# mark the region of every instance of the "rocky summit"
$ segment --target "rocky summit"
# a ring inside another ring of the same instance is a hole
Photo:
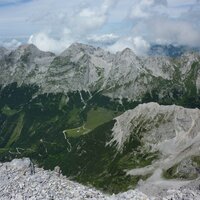
[[[1,178],[0,187],[1,185],[0,194],[0,199],[3,200],[44,200],[88,200],[86,199],[95,200],[160,200],[182,200],[186,199],[191,200],[198,200],[200,197],[199,184],[200,184],[199,180],[181,188],[178,190],[171,189],[166,191],[159,197],[148,197],[140,191],[136,190],[130,190],[124,193],[121,193],[117,195],[107,195],[103,193],[92,188],[81,185],[75,182],[70,181],[66,177],[62,175],[59,167],[57,167],[52,171],[47,171],[41,168],[34,166],[32,162],[27,158],[21,159],[15,159],[11,162],[7,163],[0,163],[0,180]]]
[[[58,167],[53,171],[46,171],[41,168],[35,167],[27,157],[23,159],[14,159],[13,162],[0,164],[0,180],[1,178],[0,187],[0,200],[38,200],[75,200],[91,199],[96,200],[118,200],[123,198],[125,200],[148,200],[147,196],[138,191],[133,191],[126,193],[111,196],[102,194],[101,192],[96,190],[92,188],[86,187],[75,182],[70,181],[64,176],[60,172]]]

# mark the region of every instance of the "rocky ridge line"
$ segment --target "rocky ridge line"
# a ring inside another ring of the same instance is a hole
[[[88,200],[86,199],[95,200],[148,200],[147,196],[138,191],[131,191],[117,195],[111,195],[113,196],[106,195],[101,192],[96,190],[71,181],[61,174],[59,167],[56,167],[54,171],[48,171],[37,167],[33,165],[29,158],[25,158],[21,159],[14,159],[13,161],[5,163],[0,163],[0,199],[3,200],[66,200]]]
[[[148,57],[140,57],[134,54],[134,52],[128,48],[120,52],[113,54],[102,49],[82,44],[77,43],[73,44],[61,54],[57,56],[49,52],[42,52],[33,45],[27,45],[21,46],[17,49],[9,53],[0,52],[0,84],[5,86],[14,82],[18,82],[18,85],[25,84],[35,84],[39,86],[42,93],[57,93],[61,92],[66,94],[70,91],[75,91],[102,92],[103,94],[112,98],[126,98],[134,100],[140,100],[143,95],[158,86],[156,82],[161,79],[168,82],[177,81],[178,85],[183,89],[182,82],[186,79],[188,74],[192,69],[193,63],[199,63],[200,59],[199,54],[191,53],[185,54],[178,59],[174,59],[167,57],[156,56]],[[199,90],[200,85],[199,70],[195,79],[197,90]],[[178,81],[175,79],[182,77]]]
[[[172,189],[160,192],[160,196],[154,197],[148,197],[144,194],[137,190],[130,190],[126,192],[115,195],[107,195],[97,190],[90,188],[69,180],[61,174],[59,167],[55,167],[54,171],[46,170],[37,167],[33,165],[29,158],[25,158],[21,159],[14,159],[13,161],[5,163],[0,163],[0,199],[3,200],[69,200],[133,200],[200,200],[200,188],[199,190],[200,181],[199,179],[188,184],[176,190]]]

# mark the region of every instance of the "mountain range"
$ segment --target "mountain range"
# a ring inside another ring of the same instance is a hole
[[[71,91],[99,92],[102,94],[111,98],[139,100],[147,93],[151,94],[155,90],[159,90],[160,98],[166,98],[166,96],[173,95],[166,91],[166,85],[175,93],[180,93],[184,95],[192,88],[198,92],[200,87],[198,67],[200,56],[196,53],[188,53],[176,59],[169,57],[154,56],[146,57],[139,57],[134,54],[132,50],[128,49],[112,54],[99,48],[95,48],[91,46],[75,43],[57,57],[52,53],[39,51],[34,45],[28,45],[22,46],[8,54],[2,49],[2,56],[0,66],[1,75],[0,84],[4,86],[17,81],[18,85],[25,84],[34,84],[38,85],[40,89],[40,93],[57,93],[61,92],[66,94]],[[191,75],[194,83],[189,83]]]
[[[172,179],[176,179],[176,187],[183,184],[180,179],[187,181],[196,179],[199,175],[200,161],[199,153],[200,135],[200,94],[200,54],[196,52],[181,53],[180,56],[153,55],[149,56],[137,56],[130,48],[114,54],[99,48],[79,43],[75,43],[59,55],[48,52],[43,52],[33,45],[23,45],[12,51],[0,47],[0,161],[8,161],[14,158],[29,157],[40,166],[50,170],[59,164],[64,174],[72,179],[87,185],[92,185],[107,192],[114,193],[122,192],[139,186],[144,193],[152,183],[156,189],[161,181],[165,185]]]

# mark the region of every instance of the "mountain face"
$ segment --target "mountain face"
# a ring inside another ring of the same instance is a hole
[[[156,163],[143,168],[135,169],[129,171],[126,173],[133,175],[137,174],[152,173],[159,168],[164,169],[168,169],[172,167],[176,164],[177,169],[176,174],[181,176],[181,172],[185,176],[198,176],[198,172],[195,168],[195,164],[192,169],[192,160],[190,164],[191,169],[189,173],[185,171],[179,165],[187,159],[187,160],[193,156],[199,156],[200,130],[200,113],[199,109],[185,109],[185,108],[173,105],[171,106],[161,106],[156,103],[149,103],[140,105],[133,110],[126,111],[125,113],[116,118],[116,122],[112,130],[113,131],[112,135],[113,137],[109,144],[115,144],[119,151],[123,151],[124,145],[128,142],[135,141],[131,138],[137,135],[143,145],[143,148],[138,148],[137,151],[141,151],[141,153],[148,152],[155,153],[159,154],[159,158]]]
[[[150,183],[154,183],[155,189],[162,181],[167,181],[168,185],[164,185],[162,189],[166,189],[170,185],[168,180],[173,178],[186,180],[195,179],[199,176],[198,172],[199,164],[198,148],[199,144],[199,117],[200,99],[199,93],[200,85],[200,55],[195,53],[187,53],[177,58],[156,56],[148,57],[138,57],[129,49],[113,54],[103,50],[103,49],[77,43],[72,45],[58,56],[49,52],[42,52],[33,45],[22,46],[11,52],[3,50],[0,54],[0,161],[7,161],[15,158],[30,157],[37,163],[47,169],[52,169],[56,166],[60,166],[64,174],[77,181],[85,184],[89,184],[111,193],[117,193],[132,188],[139,187],[145,192]]]
[[[39,50],[34,45],[22,46],[1,58],[0,73],[1,71],[0,84],[5,86],[16,81],[19,85],[24,84],[34,84],[38,85],[40,89],[40,93],[57,93],[61,92],[67,94],[68,92],[77,91],[100,92],[104,95],[114,99],[116,98],[121,99],[125,98],[137,101],[142,99],[145,95],[149,94],[153,97],[153,91],[159,91],[159,98],[165,99],[169,96],[174,97],[175,93],[180,93],[184,95],[190,90],[199,90],[199,64],[200,56],[194,53],[186,54],[179,58],[175,59],[164,57],[147,57],[145,58],[136,56],[130,49],[125,49],[124,51],[113,54],[105,51],[100,48],[96,48],[86,45],[76,43],[72,45],[65,51],[61,55],[57,56],[51,53],[46,53]],[[193,83],[187,83],[192,79]],[[168,88],[166,89],[166,84]]]
[[[37,73],[37,78],[37,79],[41,79],[48,69],[48,66],[52,61],[55,56],[53,53],[45,52],[43,52],[38,49],[33,45],[23,45],[25,46],[21,46],[17,49],[3,56],[0,60],[0,69],[1,73],[0,76],[1,81],[0,85],[8,85],[8,84],[16,82],[20,85],[24,83],[25,84],[35,84],[36,80],[32,80],[35,78],[35,73]]]

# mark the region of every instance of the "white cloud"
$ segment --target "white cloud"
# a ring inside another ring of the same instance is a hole
[[[29,41],[36,44],[40,49],[57,52],[61,51],[75,41],[88,43],[92,44],[109,46],[116,51],[128,47],[141,52],[143,45],[144,52],[149,43],[159,42],[160,43],[173,43],[200,46],[199,38],[200,32],[200,9],[199,0],[126,0],[122,1],[118,0],[76,0],[72,1],[62,0],[33,0],[17,4],[22,0],[0,0],[0,3],[13,3],[13,6],[4,6],[0,7],[0,38],[4,40],[4,38],[27,38],[32,35]]]
[[[103,13],[99,12],[99,13],[94,10],[93,10],[89,8],[85,8],[81,10],[80,9],[79,13],[75,13],[74,16],[71,17],[70,24],[70,28],[71,26],[73,30],[79,32],[79,34],[84,34],[93,30],[96,29],[100,28],[105,22],[106,20],[106,15]]]
[[[145,55],[149,49],[150,45],[150,44],[141,37],[139,36],[135,37],[128,37],[120,38],[117,42],[112,45],[110,45],[107,49],[110,51],[115,53],[115,52],[124,50],[125,48],[129,48],[133,50],[135,54],[140,55]]]
[[[92,6],[87,6],[78,8],[80,9],[75,10],[73,14],[68,18],[69,23],[69,27],[75,32],[77,32],[80,34],[87,34],[92,31],[101,28],[106,22],[108,18],[110,9],[114,6],[113,5],[119,0],[104,0],[101,6],[100,7]]]
[[[141,1],[136,1],[132,8],[130,13],[129,16],[132,20],[133,19],[147,18],[153,15],[155,15],[155,13],[162,12],[160,13],[165,13],[166,11],[165,7],[167,6],[167,1],[165,0],[139,0]]]
[[[150,43],[171,44],[185,45],[192,46],[200,46],[200,25],[199,21],[200,13],[199,11],[200,7],[197,7],[195,1],[197,0],[191,0],[189,5],[185,6],[188,1],[175,0],[175,1],[170,0],[166,1],[150,0],[151,1],[144,0],[140,0],[134,5],[132,10],[129,16],[133,22],[132,36],[135,37],[140,36]],[[182,4],[179,3],[182,2]]]
[[[164,41],[169,44],[170,43],[176,44],[193,46],[200,45],[200,33],[192,25],[186,21],[166,19],[158,19],[148,25],[153,25],[153,27],[151,26],[152,27],[149,26],[151,34],[151,38],[155,37],[157,40]]]
[[[68,47],[74,42],[70,34],[72,33],[67,29],[64,29],[62,36],[58,39],[51,37],[49,33],[41,32],[30,36],[28,43],[36,45],[39,49],[45,51],[49,51],[57,53],[61,53],[63,51]]]
[[[15,49],[22,44],[21,42],[15,39],[11,39],[13,40],[1,42],[0,45],[3,46],[8,49]]]
[[[53,13],[53,22],[48,29],[32,35],[29,39],[29,43],[33,43],[40,49],[46,51],[51,51],[57,53],[59,53],[64,50],[72,43],[76,41],[83,42],[93,42],[106,42],[116,39],[116,36],[111,34],[105,34],[100,36],[96,35],[91,35],[92,32],[100,28],[105,24],[107,20],[109,15],[108,16],[109,11],[112,7],[118,0],[104,0],[100,7],[95,6],[87,4],[74,9],[71,14],[67,14],[63,12],[59,13],[59,15]],[[53,35],[58,30],[63,34],[57,33],[57,38]],[[48,16],[51,20],[51,13],[44,16]],[[57,23],[59,26],[55,32]],[[90,37],[86,36],[90,34]],[[68,27],[67,29],[64,27]]]
[[[111,33],[110,34],[106,34],[98,35],[94,34],[87,37],[87,41],[90,43],[95,43],[100,45],[104,44],[102,45],[108,45],[112,44],[118,40],[119,38],[119,36],[115,34]]]
[[[108,50],[115,53],[116,52],[124,50],[126,48],[134,49],[133,48],[133,39],[130,37],[123,37],[125,38],[121,38],[115,43],[114,44],[107,47]]]
[[[146,54],[150,47],[150,44],[141,37],[140,36],[136,36],[138,37],[133,38],[133,46],[134,50],[136,53],[137,54],[142,55]]]

